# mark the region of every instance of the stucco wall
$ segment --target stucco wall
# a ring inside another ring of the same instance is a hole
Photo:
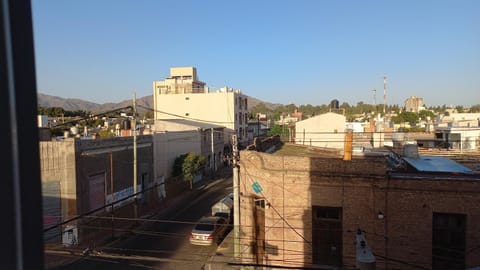
[[[186,117],[191,119],[195,119],[195,121],[204,120],[210,123],[225,126],[226,128],[225,132],[236,131],[242,128],[243,133],[240,137],[239,142],[247,143],[248,138],[247,134],[248,124],[245,120],[245,114],[249,113],[245,105],[246,96],[235,92],[214,92],[210,93],[180,94],[170,94],[160,95],[156,93],[155,106],[155,119],[181,119],[181,117]],[[242,98],[242,106],[241,108],[237,99]],[[229,142],[230,136],[225,137],[226,142]],[[238,120],[241,114],[242,120]],[[171,114],[179,115],[179,117]]]
[[[51,182],[60,182],[61,209],[62,215],[65,217],[77,215],[76,199],[77,201],[76,174],[75,151],[75,143],[73,138],[62,141],[43,141],[39,142],[40,157],[41,179],[42,183]]]
[[[295,123],[295,143],[303,145],[343,149],[344,145],[344,134],[346,127],[346,121],[345,116],[334,113],[328,113],[320,115]]]

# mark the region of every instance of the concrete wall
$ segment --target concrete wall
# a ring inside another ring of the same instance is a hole
[[[355,265],[355,231],[359,228],[366,231],[367,240],[374,253],[386,257],[431,269],[432,251],[432,212],[467,214],[466,251],[466,262],[468,267],[480,266],[480,251],[477,244],[480,240],[480,181],[436,179],[420,179],[396,177],[389,178],[386,174],[386,165],[383,159],[355,159],[348,161],[331,158],[311,158],[288,156],[279,156],[242,150],[240,165],[240,218],[242,258],[244,262],[258,262],[253,254],[253,243],[256,235],[254,203],[254,199],[265,198],[270,205],[265,208],[265,234],[266,256],[259,259],[260,262],[287,266],[312,266],[312,206],[342,207],[342,233],[343,237],[342,260],[345,267]],[[387,269],[416,269],[407,265],[390,261]],[[377,269],[385,269],[384,260],[377,256]],[[257,194],[251,186],[256,182],[262,187],[263,191]],[[378,212],[384,213],[385,219],[378,219]]]
[[[213,154],[212,151],[212,129],[200,130],[168,131],[164,132],[157,131],[153,136],[154,144],[154,164],[156,179],[161,178],[165,179],[171,177],[173,172],[173,167],[175,159],[181,155],[191,152],[204,155],[207,159],[210,155],[210,161],[207,161],[206,173],[211,173],[223,167],[224,136],[223,132],[223,128],[217,128],[213,130]],[[215,155],[215,161],[212,159]]]
[[[50,182],[60,182],[61,209],[61,216],[66,218],[77,215],[77,201],[76,170],[77,166],[75,158],[75,142],[73,138],[62,141],[39,141],[41,177],[42,184]]]
[[[333,148],[339,148],[343,149],[344,141],[344,134],[346,127],[346,121],[345,116],[334,113],[328,113],[320,115],[295,123],[295,142],[298,144],[313,146]]]
[[[164,179],[171,177],[173,169],[174,162],[177,157],[183,154],[190,152],[201,153],[201,132],[194,130],[196,131],[189,130],[191,131],[163,132],[157,132],[153,134],[154,146],[154,165],[156,177],[161,177]]]
[[[246,96],[236,92],[229,91],[227,92],[197,93],[193,94],[166,94],[164,95],[156,94],[155,103],[155,119],[181,119],[184,117],[190,118],[195,121],[202,121],[226,127],[225,132],[225,138],[226,142],[230,142],[230,136],[232,132],[237,132],[239,138],[239,142],[243,143],[247,143],[248,137],[247,135],[248,125],[246,118],[249,109],[245,105]],[[170,114],[175,114],[182,117],[176,117]],[[168,114],[162,113],[167,112]]]

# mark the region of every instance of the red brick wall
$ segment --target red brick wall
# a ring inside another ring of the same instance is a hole
[[[431,267],[432,212],[459,213],[467,214],[467,250],[473,250],[465,257],[468,268],[480,264],[480,248],[475,249],[480,243],[480,181],[426,180],[388,178],[384,159],[354,159],[346,162],[339,158],[312,158],[288,156],[278,156],[244,150],[241,154],[240,168],[241,212],[241,230],[242,256],[246,262],[254,259],[250,248],[255,234],[254,209],[253,198],[265,197],[272,207],[265,209],[265,236],[268,255],[259,262],[289,266],[311,266],[312,258],[312,230],[312,205],[342,207],[343,211],[342,223],[343,227],[343,263],[347,269],[355,266],[355,232],[358,227],[366,231],[366,238],[373,251],[377,254],[377,269],[385,269],[384,261],[381,256],[429,268]],[[388,261],[388,269],[415,269],[407,264]],[[251,185],[257,181],[264,190],[256,195]],[[376,215],[380,211],[385,214],[385,219],[379,220]]]

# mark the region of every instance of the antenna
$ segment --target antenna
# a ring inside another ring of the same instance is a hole
[[[383,79],[384,85],[384,97],[383,112],[385,116],[386,106],[386,83],[387,77],[388,76],[384,75],[384,81]]]
[[[374,102],[375,111],[377,111],[376,102],[376,89],[374,89],[372,90],[373,94],[373,98]]]

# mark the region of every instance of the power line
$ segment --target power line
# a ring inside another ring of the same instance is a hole
[[[131,110],[133,109],[132,106],[125,106],[127,107],[123,107],[115,109],[108,111],[102,112],[97,114],[91,115],[85,117],[81,117],[78,119],[69,121],[55,125],[54,128],[57,127],[59,127],[71,124],[75,124],[80,121],[84,121],[90,119],[107,114],[115,112],[120,111],[127,109]]]
[[[164,114],[177,117],[182,119],[195,121],[208,123],[221,124],[235,124],[235,122],[230,122],[212,121],[188,117],[176,114],[158,110],[143,106],[139,105],[136,106],[149,110],[150,110],[155,112]],[[161,120],[163,119],[159,119],[157,120]]]
[[[113,207],[114,205],[134,197],[147,191],[152,190],[157,187],[165,184],[164,181],[163,183],[157,184],[151,187],[140,191],[126,197],[107,204],[97,208],[89,211],[86,213],[79,215],[57,224],[47,228],[43,230],[44,233],[49,231],[59,226],[61,226],[86,216],[88,216],[94,213],[109,207]]]

